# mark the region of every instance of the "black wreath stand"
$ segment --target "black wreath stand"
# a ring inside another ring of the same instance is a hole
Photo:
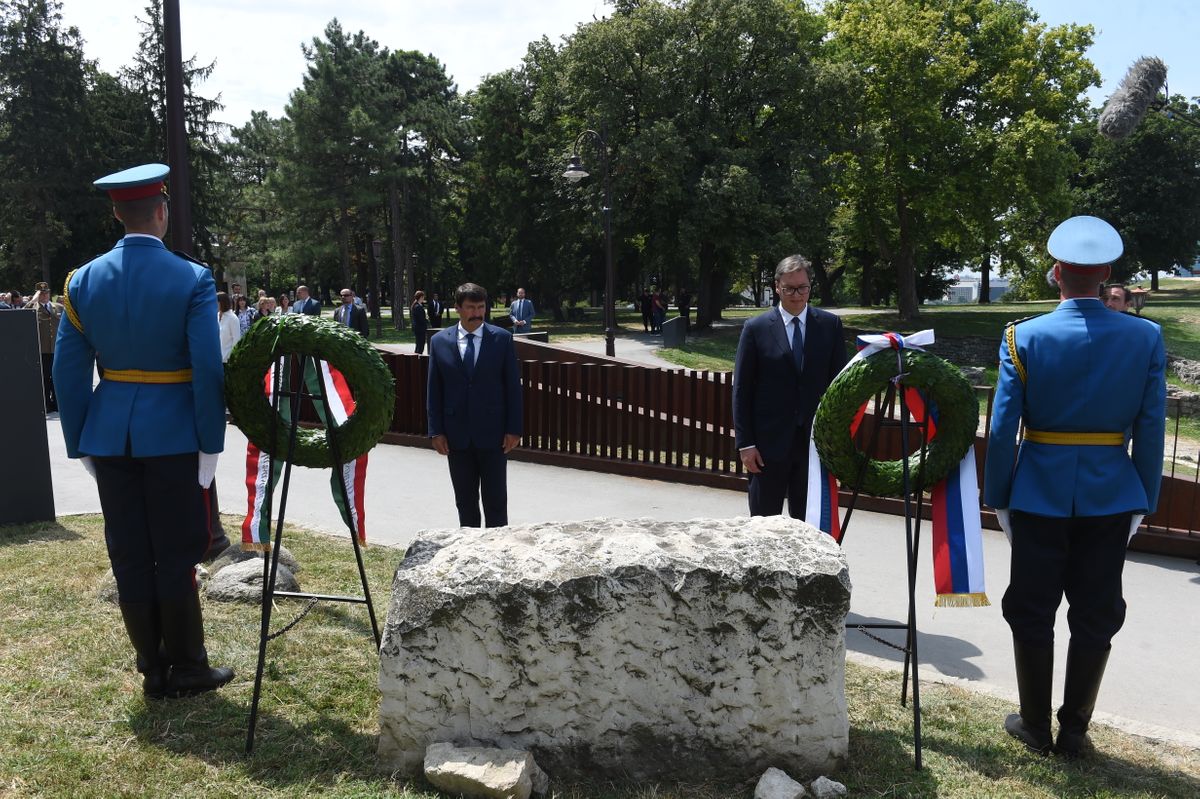
[[[922,513],[923,493],[912,478],[908,459],[910,432],[915,427],[922,437],[919,458],[919,472],[923,475],[929,440],[928,407],[919,421],[910,422],[903,383],[904,374],[902,356],[898,350],[898,373],[889,385],[882,401],[876,401],[875,424],[864,453],[870,458],[877,448],[879,431],[885,427],[899,427],[902,453],[902,480],[906,541],[908,602],[906,623],[890,622],[847,624],[845,628],[859,631],[876,641],[904,653],[904,672],[900,705],[906,706],[911,666],[912,684],[913,732],[915,769],[922,770],[922,743],[918,665],[919,661],[915,603],[917,560]],[[844,546],[848,525],[859,496],[867,462],[864,458],[842,521],[840,544]],[[901,647],[869,632],[869,629],[906,630],[905,644]],[[898,404],[898,421],[890,418],[892,409]]]
[[[269,441],[275,442],[278,431],[280,402],[285,397],[289,408],[287,455],[284,460],[278,513],[270,556],[264,558],[261,624],[256,673],[247,734],[246,753],[252,752],[268,642],[290,630],[320,601],[360,604],[366,604],[378,652],[381,640],[364,566],[358,534],[352,522],[348,523],[363,592],[362,596],[327,595],[275,590],[278,564],[301,408],[304,399],[322,403],[327,430],[327,439],[334,469],[341,469],[341,462],[337,431],[326,390],[310,393],[306,378],[310,367],[318,377],[321,373],[318,359],[309,355],[281,355],[277,347],[270,361],[275,364]],[[274,633],[269,632],[273,601],[277,598],[309,599],[309,603],[295,619]],[[271,519],[275,481],[269,480],[264,500],[265,514]],[[344,477],[336,482],[349,518],[353,519]],[[282,385],[283,365],[285,358],[300,368],[290,370],[288,387]]]

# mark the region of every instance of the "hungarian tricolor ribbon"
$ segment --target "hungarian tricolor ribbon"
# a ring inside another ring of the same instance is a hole
[[[978,483],[974,447],[970,447],[956,469],[932,487],[931,494],[933,525],[933,567],[937,607],[977,607],[990,605],[985,590]],[[936,435],[938,409],[915,387],[902,385],[902,361],[899,353],[906,348],[921,350],[935,340],[933,330],[924,330],[906,337],[895,333],[858,336],[857,342],[858,351],[847,366],[883,350],[892,349],[897,351],[898,388],[902,388],[907,409],[913,419],[927,421],[929,440]],[[820,463],[814,439],[810,438],[808,491],[806,520],[841,542],[837,479]],[[868,407],[864,402],[851,424],[851,436],[855,433]]]
[[[272,544],[270,516],[267,512],[267,498],[272,496],[282,472],[283,464],[248,441],[246,478],[248,510],[242,525],[242,550],[270,551]],[[358,537],[361,544],[366,545],[365,518],[365,485],[368,455],[364,455],[331,471],[330,485],[333,498],[344,522]],[[310,394],[323,393],[328,399],[332,420],[327,419],[323,402],[314,403],[323,424],[328,428],[343,424],[355,409],[355,400],[342,373],[324,361],[318,361],[319,370],[305,369],[305,380]],[[270,404],[273,396],[277,364],[272,364],[264,378],[264,391]],[[281,401],[279,405],[280,424],[288,425],[291,419],[290,403]],[[290,368],[285,359],[281,372],[281,385],[290,385]],[[339,480],[345,488],[345,502]]]

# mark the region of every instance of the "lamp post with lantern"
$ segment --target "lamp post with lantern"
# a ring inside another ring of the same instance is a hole
[[[608,145],[602,133],[588,129],[580,133],[575,141],[567,168],[561,176],[573,184],[590,175],[585,169],[579,151],[581,143],[586,139],[590,139],[596,145],[601,157],[603,196],[602,212],[605,237],[605,280],[604,317],[606,344],[606,356],[615,357],[615,275],[613,255],[612,226],[611,177]]]

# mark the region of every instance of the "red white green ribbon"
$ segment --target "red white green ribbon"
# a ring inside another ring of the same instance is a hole
[[[246,479],[248,510],[242,525],[242,546],[243,550],[270,551],[272,540],[271,519],[266,510],[282,472],[283,465],[248,441]],[[365,519],[365,485],[368,455],[364,455],[332,471],[330,480],[332,496],[345,524],[358,536],[360,543],[366,544]],[[323,361],[319,361],[319,371],[305,370],[307,388],[311,394],[323,393],[328,399],[333,422],[326,418],[324,402],[314,403],[322,422],[327,428],[342,425],[355,410],[355,401],[342,373]],[[264,378],[264,389],[268,402],[272,402],[276,367],[274,363]],[[279,402],[280,419],[284,425],[290,422],[290,403]],[[290,370],[285,361],[281,376],[281,384],[289,385]],[[339,485],[339,481],[345,486],[345,502]]]

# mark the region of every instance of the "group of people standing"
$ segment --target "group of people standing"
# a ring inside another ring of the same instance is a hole
[[[296,298],[293,303],[287,292],[282,293],[276,300],[261,289],[253,306],[247,297],[239,293],[241,287],[234,282],[231,293],[217,292],[218,314],[221,342],[222,361],[227,362],[232,349],[240,339],[258,319],[268,316],[278,316],[291,313],[321,316],[322,304],[311,295],[307,286],[301,285],[296,288]],[[334,320],[353,328],[366,338],[369,332],[366,311],[360,299],[349,289],[344,289],[339,293],[343,304],[334,310]]]
[[[35,287],[33,295],[26,301],[18,291],[0,295],[0,310],[28,310],[36,314],[40,353],[41,357],[45,413],[49,414],[57,412],[58,406],[52,375],[57,330],[63,311],[62,305],[53,300],[48,284],[40,281]]]
[[[643,290],[637,300],[642,319],[644,332],[661,333],[671,301],[670,295],[665,291],[661,291],[652,285],[649,290]],[[692,292],[686,288],[681,288],[677,294],[676,301],[680,316],[684,320],[685,330],[690,329],[690,314],[692,306]]]

